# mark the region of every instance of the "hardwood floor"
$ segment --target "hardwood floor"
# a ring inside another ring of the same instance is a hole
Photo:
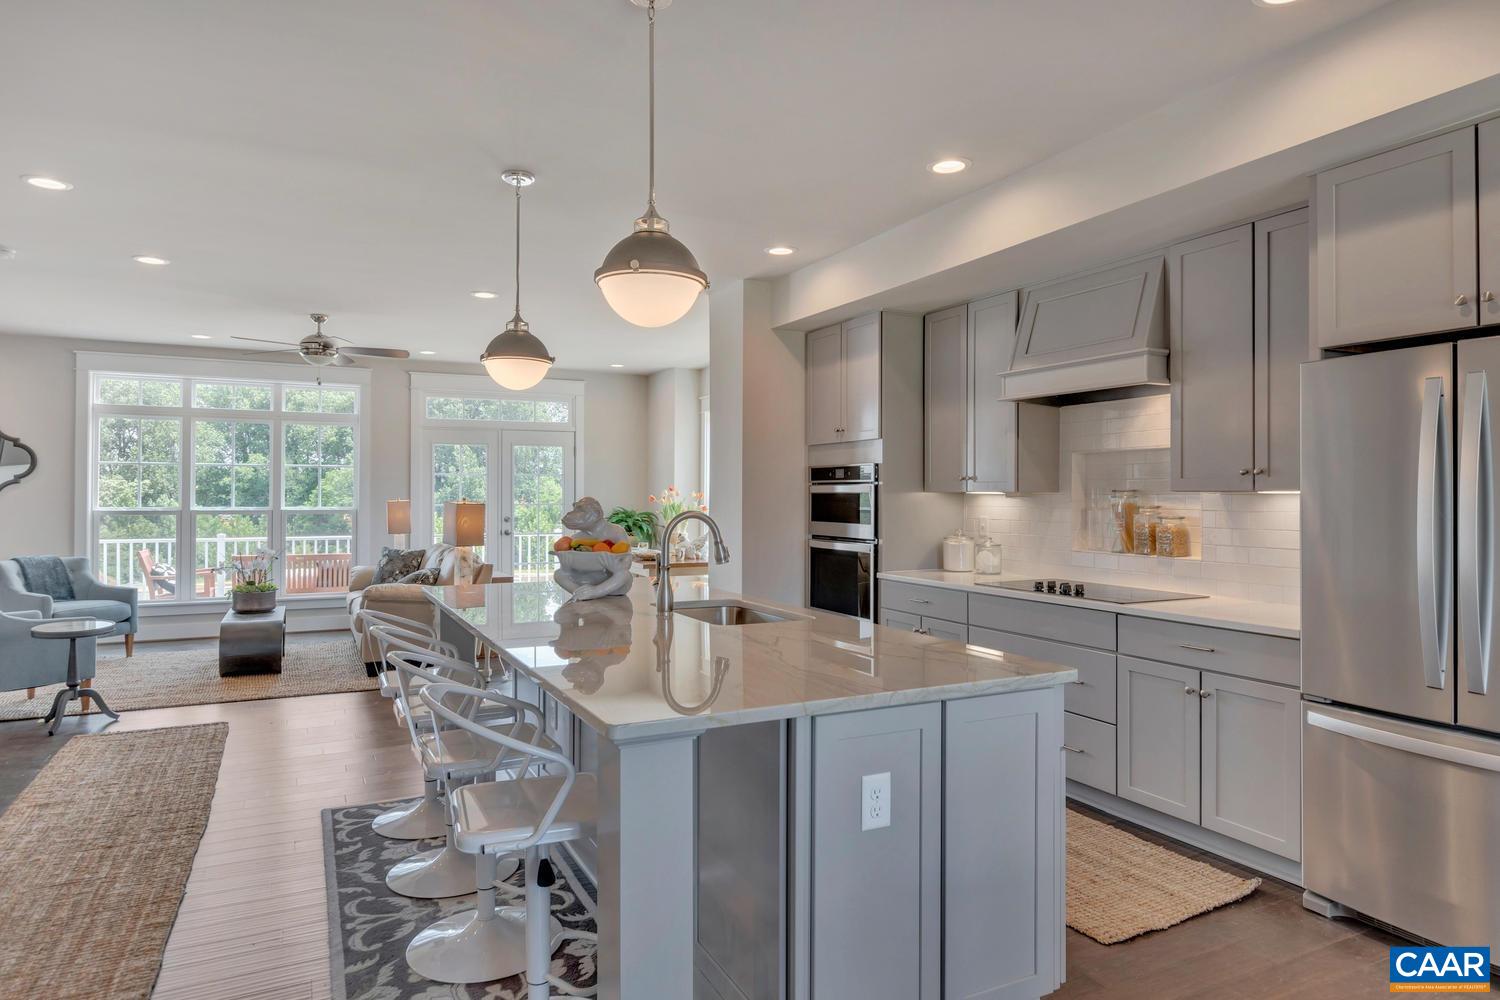
[[[410,796],[421,793],[420,773],[386,701],[373,692],[128,712],[111,728],[115,731],[218,721],[230,723],[217,795],[153,995],[159,1000],[318,1000],[329,996],[327,923],[320,812],[326,807]],[[1172,928],[1107,948],[1068,931],[1068,982],[1054,997],[1072,1000],[1100,998],[1317,998],[1386,995],[1387,947],[1400,939],[1356,922],[1325,920],[1301,909],[1300,890],[1268,878],[1251,898]],[[0,808],[4,807],[72,734],[103,730],[106,719],[96,713],[83,720],[68,720],[54,739],[31,721],[0,724]],[[1252,874],[1229,863],[1096,813],[1159,844],[1241,874]]]

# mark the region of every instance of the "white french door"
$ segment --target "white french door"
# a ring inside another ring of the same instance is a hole
[[[550,545],[562,534],[561,517],[576,500],[574,438],[572,431],[504,430],[442,427],[422,430],[421,464],[414,484],[413,545],[429,545],[442,539],[442,504],[461,499],[485,503],[485,545],[478,550],[497,577],[539,578],[551,575]]]

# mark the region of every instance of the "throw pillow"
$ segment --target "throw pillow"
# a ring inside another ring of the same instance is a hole
[[[426,554],[425,550],[401,550],[388,547],[383,547],[372,583],[394,582],[419,569]]]
[[[396,582],[402,584],[436,585],[439,578],[439,571],[436,567],[426,569],[418,569],[399,578]]]

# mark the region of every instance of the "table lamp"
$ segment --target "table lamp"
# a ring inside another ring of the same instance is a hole
[[[396,535],[400,537],[399,548],[405,549],[409,543],[409,536],[411,529],[411,501],[407,499],[388,499],[387,504],[387,527],[395,542]]]
[[[484,503],[464,500],[445,502],[443,518],[443,542],[461,548],[469,548],[484,544]]]

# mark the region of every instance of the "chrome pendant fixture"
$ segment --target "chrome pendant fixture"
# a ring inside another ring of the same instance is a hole
[[[512,168],[502,173],[502,179],[515,188],[516,210],[516,286],[515,313],[503,332],[492,339],[480,358],[492,380],[508,390],[524,390],[532,388],[544,378],[555,361],[543,343],[529,331],[529,326],[520,314],[520,258],[521,252],[520,189],[535,182],[535,176],[528,171]]]
[[[670,234],[669,222],[657,213],[655,194],[655,134],[654,39],[656,7],[666,7],[672,0],[631,0],[635,5],[648,8],[649,189],[647,211],[634,222],[634,231],[613,247],[593,277],[611,308],[624,320],[641,327],[658,327],[670,324],[685,315],[710,282],[689,249]]]

